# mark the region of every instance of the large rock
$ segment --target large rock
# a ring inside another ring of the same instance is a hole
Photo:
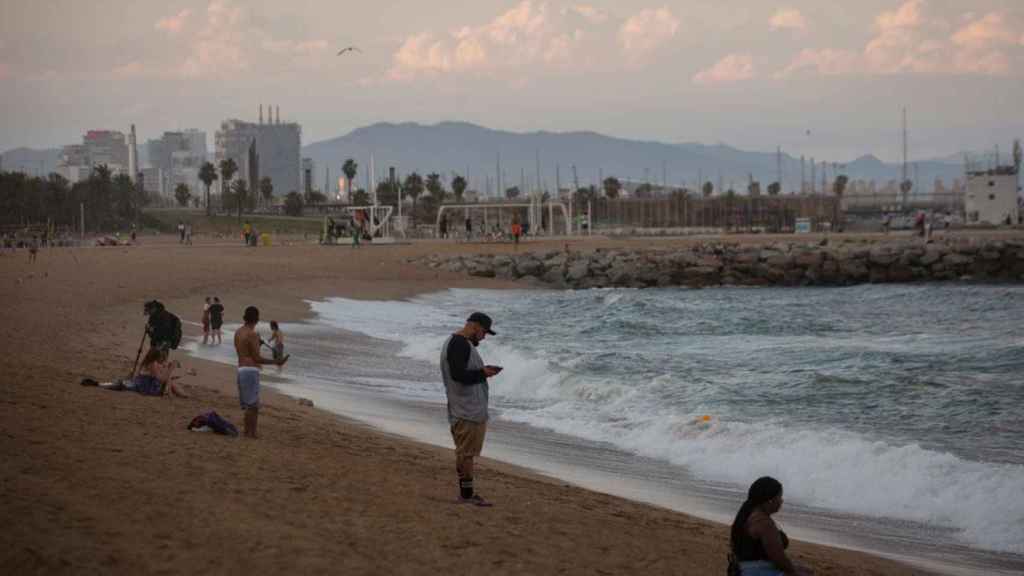
[[[543,263],[527,255],[518,261],[515,266],[516,274],[521,277],[524,276],[542,276],[545,271],[545,267]]]
[[[572,284],[578,283],[589,274],[589,261],[585,259],[578,259],[568,265],[565,277],[566,281]]]

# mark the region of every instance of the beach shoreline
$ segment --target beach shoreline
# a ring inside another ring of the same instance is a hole
[[[300,245],[256,249],[208,245],[183,247],[166,238],[138,247],[43,250],[35,267],[15,256],[0,258],[0,296],[6,301],[0,320],[18,329],[8,359],[9,394],[0,404],[0,447],[9,465],[0,473],[7,499],[0,512],[6,522],[0,566],[10,573],[94,572],[281,571],[413,574],[474,564],[493,573],[623,573],[643,569],[657,573],[721,573],[725,566],[727,528],[679,513],[578,488],[485,458],[480,476],[497,508],[483,512],[455,506],[450,450],[397,438],[272,392],[266,393],[259,441],[233,440],[185,431],[190,416],[210,408],[240,424],[232,367],[178,354],[189,399],[156,399],[81,387],[76,382],[87,375],[109,380],[129,371],[143,323],[141,302],[157,297],[185,321],[197,321],[203,296],[217,294],[226,302],[228,319],[237,319],[244,305],[259,305],[263,320],[300,321],[311,318],[306,300],[335,296],[370,299],[399,299],[452,287],[506,288],[524,285],[408,266],[406,259],[440,250],[471,252],[477,247],[428,243],[358,250]],[[797,542],[793,554],[821,574],[920,574],[923,570],[873,555]]]

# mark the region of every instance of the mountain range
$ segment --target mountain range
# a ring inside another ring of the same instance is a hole
[[[629,140],[587,131],[518,133],[495,130],[464,122],[446,122],[430,125],[411,123],[379,123],[354,130],[343,136],[303,146],[302,155],[315,161],[314,187],[321,188],[330,169],[331,189],[336,188],[341,166],[348,157],[359,163],[355,186],[365,186],[371,153],[378,182],[393,165],[401,177],[414,171],[424,175],[437,171],[447,183],[455,172],[469,177],[470,189],[494,193],[498,190],[498,165],[501,169],[501,188],[517,186],[535,187],[538,173],[545,189],[571,186],[575,180],[582,186],[598,183],[601,177],[614,176],[622,180],[696,188],[699,180],[711,181],[717,189],[744,191],[750,178],[762,182],[762,189],[777,179],[779,159],[775,153],[745,151],[730,146]],[[853,179],[874,180],[880,184],[900,178],[901,166],[884,162],[869,154],[844,163],[828,162],[827,177],[830,181],[838,171]],[[21,170],[33,174],[55,171],[61,150],[20,148],[2,153],[2,170]],[[927,190],[936,178],[950,184],[964,172],[956,157],[914,162],[919,187]],[[782,153],[781,167],[784,192],[799,190],[801,181],[801,159]],[[822,176],[820,161],[815,178],[820,189]],[[807,180],[812,176],[808,161],[804,172]]]
[[[356,186],[365,186],[366,170],[372,153],[378,180],[386,173],[389,166],[395,166],[402,176],[414,170],[422,175],[435,172],[450,180],[452,173],[469,174],[470,186],[484,193],[497,190],[498,166],[500,161],[502,188],[523,185],[534,188],[538,173],[545,189],[554,189],[556,181],[564,188],[572,185],[575,177],[581,186],[598,183],[601,177],[614,176],[623,180],[696,188],[698,180],[711,181],[717,189],[732,187],[739,192],[745,191],[750,178],[762,182],[762,189],[777,179],[779,159],[775,152],[751,152],[724,145],[708,145],[697,143],[668,143],[622,139],[591,132],[545,132],[517,133],[495,130],[460,122],[445,122],[433,125],[380,123],[357,129],[344,136],[307,145],[303,149],[303,156],[314,159],[318,173],[314,180],[319,188],[325,178],[325,167],[330,167],[332,181],[336,181],[345,158],[354,158],[359,165]],[[837,171],[853,179],[874,180],[881,184],[901,178],[900,164],[888,164],[869,154],[845,163],[828,163],[827,177],[830,182]],[[920,187],[929,188],[934,179],[943,179],[948,185],[963,174],[962,164],[945,160],[914,162]],[[799,190],[801,181],[801,158],[781,154],[782,179],[785,191]],[[820,189],[822,176],[820,161],[815,175]],[[806,180],[812,178],[809,158],[805,168]]]

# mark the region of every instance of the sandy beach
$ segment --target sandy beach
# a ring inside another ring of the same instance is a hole
[[[195,335],[204,296],[215,294],[226,302],[228,322],[237,322],[245,305],[259,306],[263,320],[300,321],[311,314],[304,300],[337,296],[366,299],[398,299],[453,287],[502,288],[529,286],[409,266],[405,259],[441,251],[511,251],[513,247],[431,242],[358,249],[321,247],[302,242],[259,249],[199,239],[194,246],[179,246],[173,237],[143,238],[140,247],[43,249],[34,265],[24,252],[0,256],[0,318],[7,334],[0,408],[0,476],[4,497],[0,501],[0,571],[7,574],[257,573],[429,574],[443,571],[488,574],[724,574],[728,527],[667,510],[591,491],[485,458],[478,476],[495,508],[485,509],[455,505],[452,451],[399,438],[265,390],[259,440],[234,439],[185,430],[193,415],[212,409],[241,426],[233,369],[175,352],[188,398],[152,398],[79,386],[85,375],[101,381],[124,377],[130,372],[144,324],[142,302],[157,298],[186,323],[186,334]],[[925,574],[924,570],[863,553],[795,541],[790,551],[819,574]],[[573,242],[569,249],[617,246],[629,240]],[[564,240],[528,248],[564,249]]]

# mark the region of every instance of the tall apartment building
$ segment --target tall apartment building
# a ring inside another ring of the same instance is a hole
[[[159,186],[146,191],[171,195],[179,184],[187,185],[194,196],[204,189],[198,175],[202,165],[207,160],[207,150],[206,133],[200,130],[191,129],[183,131],[165,132],[161,138],[147,141],[148,157],[150,168],[159,170],[162,181]],[[152,177],[144,179],[146,186],[151,186],[154,181]]]
[[[275,196],[279,198],[292,191],[302,191],[300,178],[301,128],[298,123],[280,123],[279,112],[276,119],[268,118],[269,123],[263,123],[261,106],[259,123],[253,123],[232,119],[224,121],[215,136],[215,154],[217,166],[223,159],[232,158],[240,169],[234,178],[246,180],[251,190],[258,190],[258,183],[250,180],[270,177]],[[258,166],[252,166],[249,157],[249,149],[254,141]]]
[[[71,145],[63,147],[57,171],[72,183],[87,179],[95,166],[106,165],[111,171],[112,175],[127,174],[129,169],[129,149],[125,136],[122,132],[105,130],[90,130],[83,137],[83,143],[79,145]]]

